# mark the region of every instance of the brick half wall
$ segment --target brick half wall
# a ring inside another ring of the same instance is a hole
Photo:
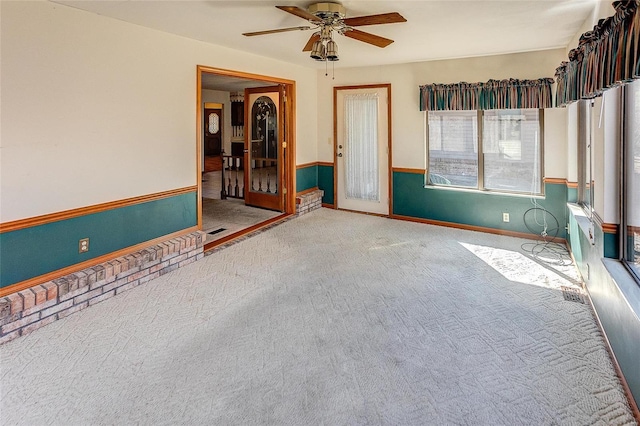
[[[8,295],[0,300],[0,344],[27,334],[43,326],[107,299],[195,261],[203,257],[203,238],[201,232],[196,232],[174,238],[138,251],[27,289]]]

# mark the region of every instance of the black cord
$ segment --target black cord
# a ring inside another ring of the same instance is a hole
[[[533,234],[542,236],[542,240],[538,242],[530,242],[521,244],[521,249],[540,261],[557,264],[562,266],[571,264],[572,262],[569,252],[564,245],[556,241],[560,229],[560,225],[556,217],[549,211],[541,207],[534,207],[527,210],[523,215],[523,220],[526,228]],[[549,224],[548,218],[552,219],[551,224]]]

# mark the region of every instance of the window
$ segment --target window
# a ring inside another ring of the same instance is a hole
[[[593,167],[593,150],[595,129],[598,125],[596,121],[599,115],[594,112],[594,100],[580,100],[578,107],[578,183],[578,201],[583,207],[588,216],[591,217],[593,204],[594,190]]]
[[[624,126],[624,146],[623,165],[624,171],[623,194],[624,211],[622,228],[624,261],[635,276],[640,282],[640,81],[637,80],[625,87]]]
[[[427,122],[428,165],[427,184],[451,186],[495,191],[542,194],[542,110],[534,109],[511,109],[509,110],[463,111],[428,111]]]

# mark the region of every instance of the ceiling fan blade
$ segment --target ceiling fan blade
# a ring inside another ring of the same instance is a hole
[[[313,34],[310,38],[305,46],[302,51],[304,52],[311,51],[314,43],[319,40],[320,40],[320,35],[318,34]]]
[[[255,36],[268,34],[284,32],[300,30],[300,31],[304,30],[308,30],[312,28],[311,27],[305,26],[299,26],[297,27],[292,27],[279,29],[260,31],[255,32],[243,33],[244,36]]]
[[[393,40],[355,29],[350,29],[352,30],[345,31],[343,35],[347,37],[351,38],[383,48],[394,42]]]
[[[344,19],[344,23],[349,26],[360,26],[381,24],[385,24],[406,22],[406,19],[397,12],[393,12],[391,13],[387,13],[375,15],[371,15]]]
[[[309,21],[318,22],[322,22],[322,19],[310,13],[305,10],[295,6],[275,6],[279,9],[292,14]]]

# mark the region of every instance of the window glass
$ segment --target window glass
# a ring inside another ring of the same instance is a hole
[[[625,173],[624,192],[625,213],[624,217],[626,222],[623,227],[625,261],[640,281],[640,81],[636,81],[631,84],[627,85],[625,95],[625,133],[624,138],[625,144],[624,163]]]
[[[428,116],[428,142],[429,166],[428,183],[438,185],[448,185],[477,188],[478,183],[478,156],[477,152],[478,142],[477,111],[429,111]]]
[[[596,115],[593,110],[593,101],[590,100],[586,101],[586,116],[584,124],[585,128],[584,149],[585,150],[583,168],[584,166],[584,180],[581,184],[584,186],[582,203],[589,212],[592,206],[593,188],[593,181],[592,174],[593,170],[592,163],[592,151],[594,131],[594,118]]]
[[[541,154],[539,113],[538,109],[512,109],[510,110],[491,110],[483,112],[483,142],[482,146],[484,158],[484,187],[488,189],[523,192],[541,193],[541,180],[540,176]]]
[[[468,111],[429,111],[427,115],[427,135],[428,157],[427,185],[446,185],[484,190],[542,194],[542,136],[541,109],[513,109],[507,110]],[[480,133],[479,119],[482,125]]]

